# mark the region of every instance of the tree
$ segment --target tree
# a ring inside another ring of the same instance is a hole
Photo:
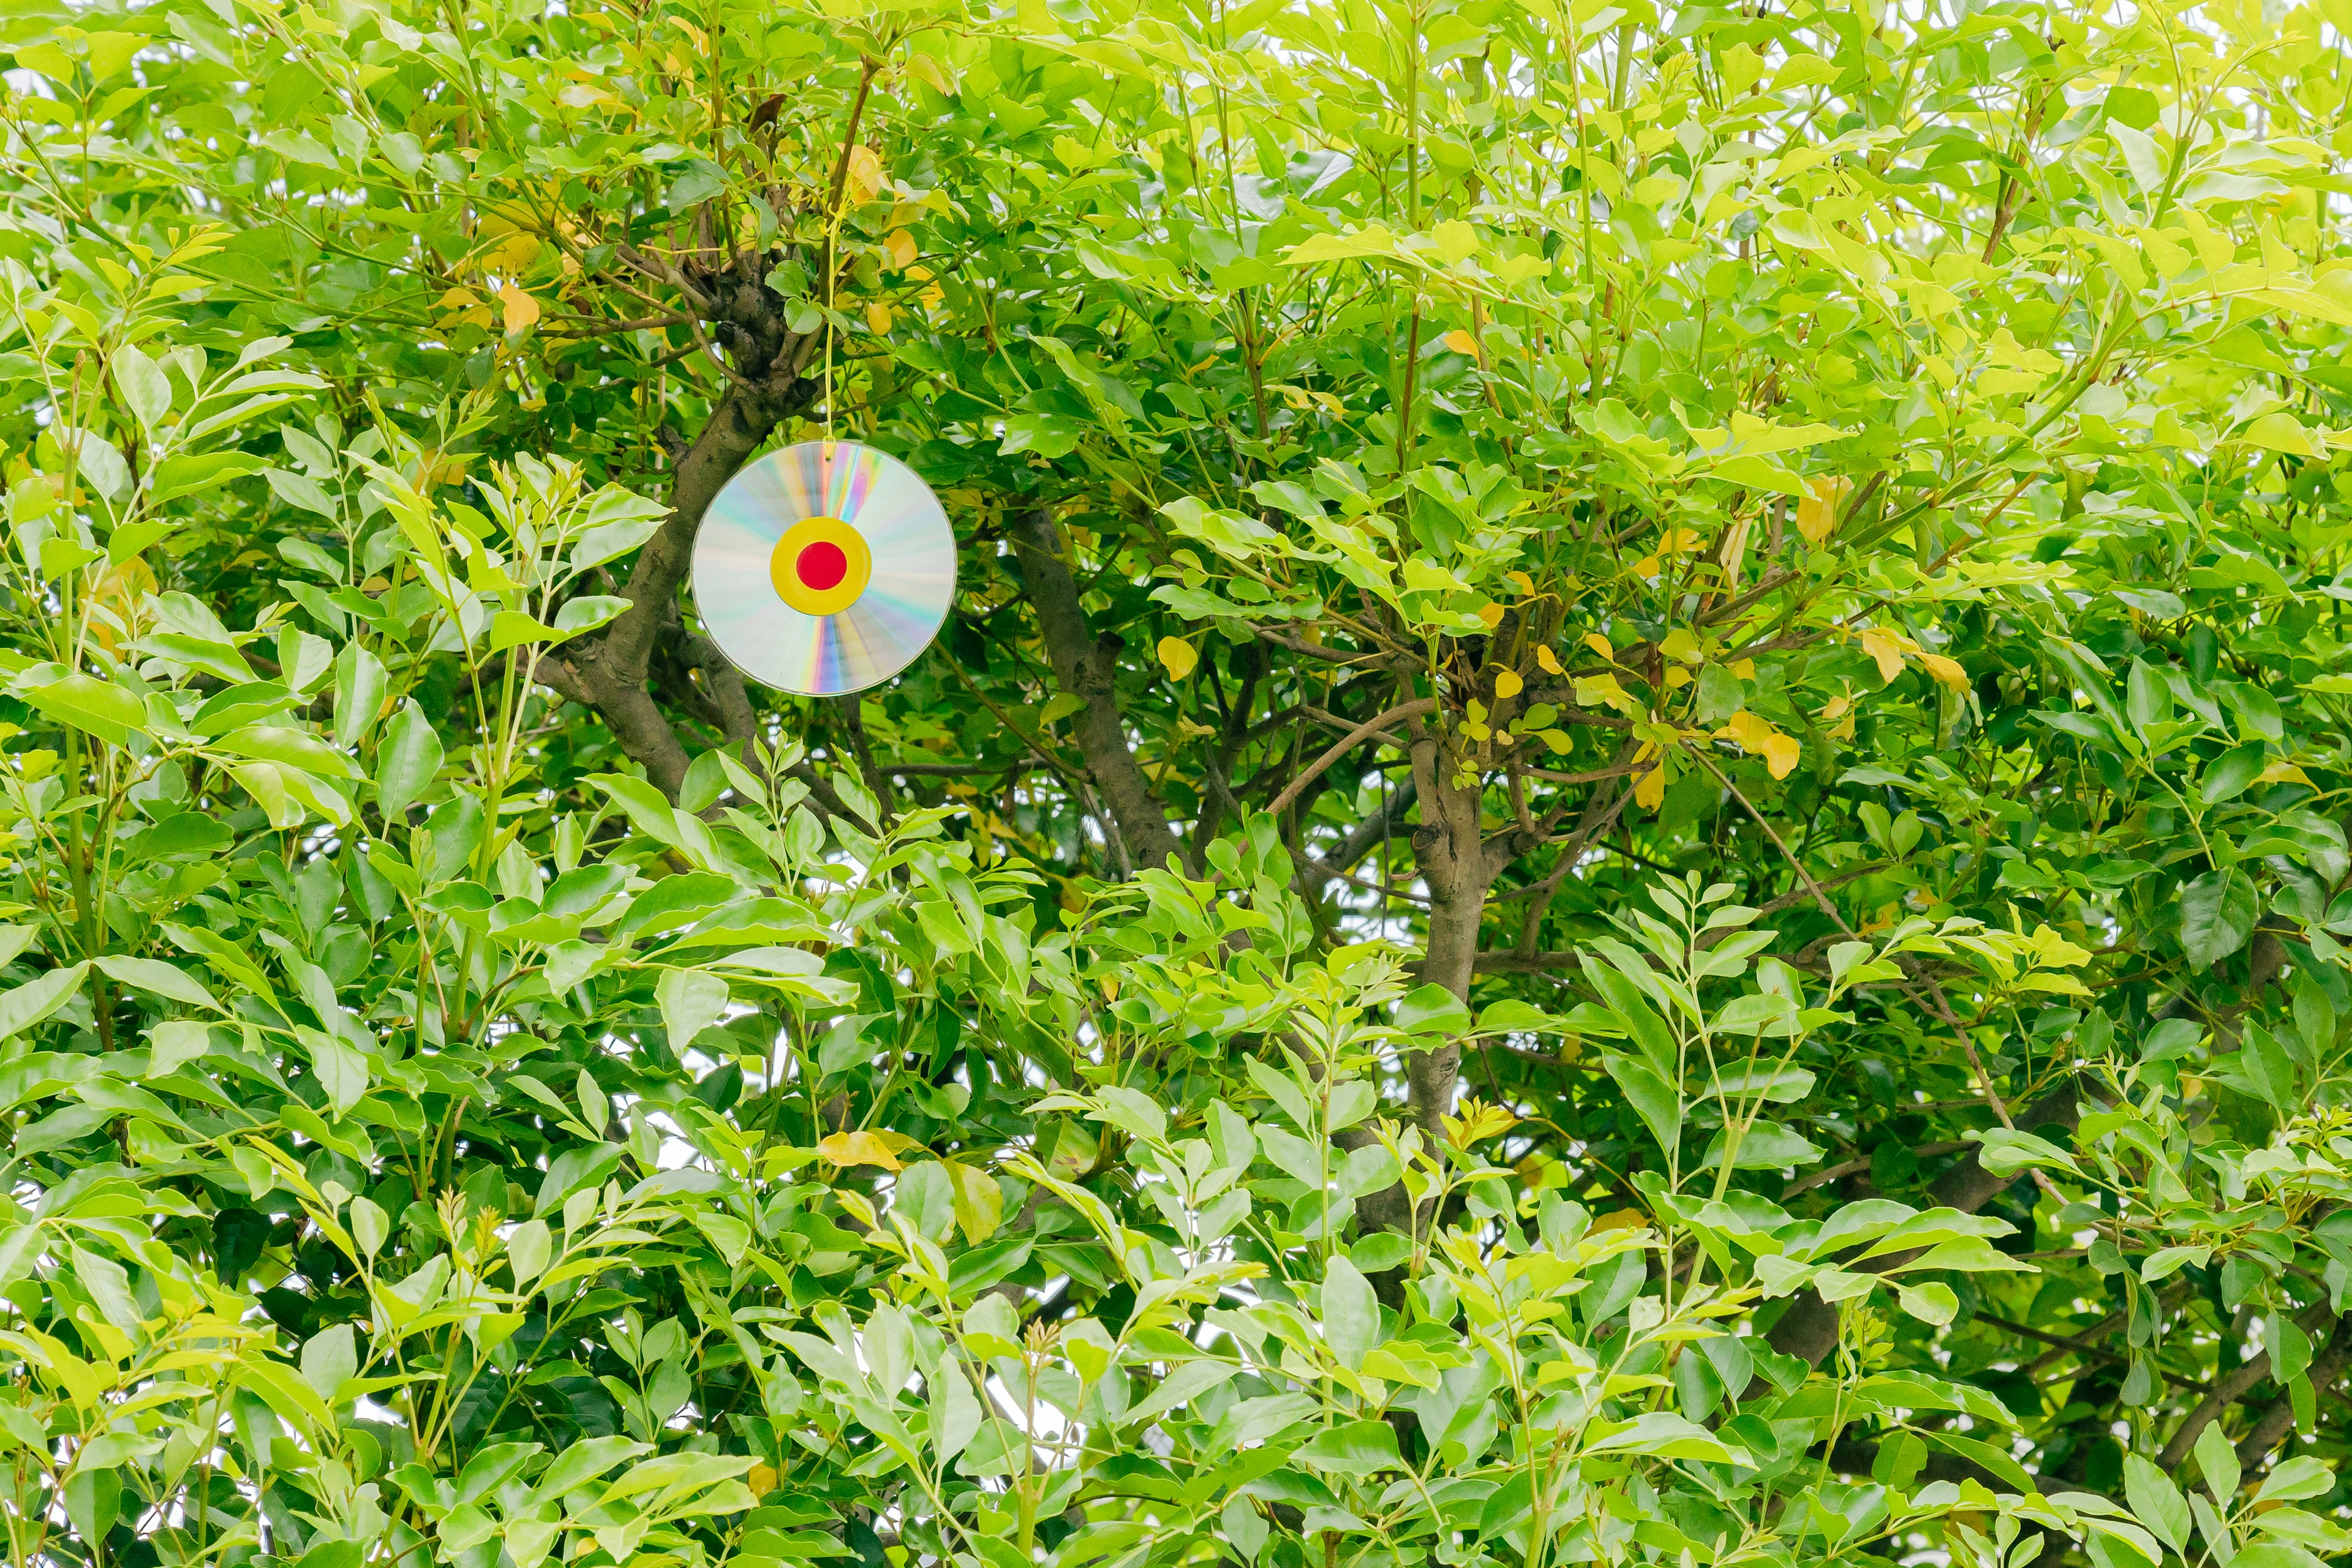
[[[2347,398],[2346,30],[2326,10],[1553,6],[1358,0],[1193,6],[161,5],[17,13],[5,111],[5,893],[0,1054],[10,1184],[0,1216],[0,1516],[21,1563],[911,1564],[1820,1563],[1852,1556],[2290,1568],[2344,1552],[2345,1220]],[[963,588],[939,644],[887,688],[823,702],[749,687],[701,629],[683,576],[703,510],[752,455],[790,439],[866,440],[906,457],[956,521]]]

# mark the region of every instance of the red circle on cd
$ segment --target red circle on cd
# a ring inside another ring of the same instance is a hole
[[[795,573],[801,583],[812,591],[821,592],[836,587],[847,574],[848,563],[846,554],[839,545],[821,540],[805,547],[799,554],[795,563]]]

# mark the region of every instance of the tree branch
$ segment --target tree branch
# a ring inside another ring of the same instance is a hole
[[[1265,808],[1268,814],[1278,816],[1297,800],[1303,789],[1362,741],[1401,720],[1434,711],[1438,704],[1434,699],[1420,699],[1390,708],[1362,722],[1308,765]]]
[[[1064,558],[1060,533],[1048,509],[1032,506],[1019,512],[1009,532],[1059,688],[1084,703],[1072,731],[1091,775],[1105,795],[1114,827],[1136,864],[1162,868],[1171,855],[1181,855],[1181,845],[1129,747],[1116,693],[1118,639],[1110,635],[1097,638],[1087,622],[1075,580]]]

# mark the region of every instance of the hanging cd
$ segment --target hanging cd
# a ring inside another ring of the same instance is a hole
[[[936,496],[909,468],[881,451],[852,441],[799,443],[762,456],[732,478],[709,507],[695,542],[691,572],[696,604],[707,631],[725,656],[750,677],[768,686],[800,695],[835,695],[861,690],[889,679],[913,661],[936,637],[952,600],[958,573],[953,532]]]

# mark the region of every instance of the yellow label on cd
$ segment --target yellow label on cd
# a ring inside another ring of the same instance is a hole
[[[805,615],[823,616],[835,615],[853,606],[866,589],[873,570],[870,551],[861,533],[848,524],[832,517],[809,517],[786,529],[771,554],[770,575],[776,593],[786,605]]]

